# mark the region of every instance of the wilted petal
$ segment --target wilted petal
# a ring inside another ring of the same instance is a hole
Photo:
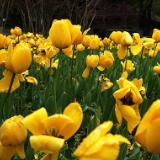
[[[27,82],[32,83],[36,85],[38,85],[38,82],[36,78],[29,76],[25,78],[27,81]]]

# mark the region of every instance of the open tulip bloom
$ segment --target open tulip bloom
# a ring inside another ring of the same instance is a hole
[[[50,157],[52,160],[56,160],[62,147],[64,146],[64,141],[68,139],[76,133],[76,132],[79,128],[82,122],[83,117],[83,113],[81,107],[78,103],[75,102],[68,105],[65,109],[63,113],[64,114],[56,114],[49,117],[44,107],[34,112],[26,117],[21,121],[26,127],[26,128],[34,135],[30,137],[30,143],[32,147],[36,150],[41,152],[45,152],[47,154],[41,159],[46,159]]]

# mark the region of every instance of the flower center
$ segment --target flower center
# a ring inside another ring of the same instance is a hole
[[[121,100],[122,101],[124,105],[131,105],[135,104],[132,99],[132,94],[130,92],[126,94]]]

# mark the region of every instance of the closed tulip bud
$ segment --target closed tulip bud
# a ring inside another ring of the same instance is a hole
[[[0,66],[5,66],[7,57],[7,51],[5,49],[1,49],[3,50],[0,50]]]
[[[52,27],[51,27],[49,32],[49,36],[51,40],[53,45],[58,48],[65,49],[63,48],[68,48],[75,40],[77,37],[79,33],[80,35],[80,30],[78,26],[74,26],[70,21],[66,19],[67,20],[61,19],[63,20],[54,20],[52,24]]]
[[[122,33],[121,31],[116,31],[118,32],[113,31],[110,36],[109,38],[116,44],[120,44],[121,43],[121,39]]]
[[[140,144],[147,149],[147,151],[151,153],[158,154],[160,153],[160,137],[159,139],[160,131],[160,100],[158,100],[154,102],[153,103],[149,109],[144,116],[142,120],[137,129],[135,136],[135,140]]]
[[[133,40],[131,36],[128,32],[124,31],[122,34],[121,41],[121,45],[127,46],[132,44],[133,42]]]
[[[6,68],[14,73],[19,73],[19,74],[27,70],[29,67],[32,60],[31,52],[29,47],[23,43],[19,43],[19,45],[18,43],[14,49],[13,51],[13,47],[11,43],[8,49],[8,55],[6,63]]]
[[[102,42],[103,42],[104,46],[105,45],[109,44],[111,40],[110,39],[105,37]]]
[[[0,139],[3,145],[6,146],[13,146],[15,147],[19,145],[24,142],[27,136],[27,130],[25,126],[20,122],[20,121],[24,118],[21,115],[12,117],[11,118],[6,120],[2,125],[0,129]]]
[[[98,50],[100,43],[100,38],[99,40],[98,36],[94,36],[94,38],[91,38],[90,44],[89,47],[90,50]]]
[[[89,47],[91,39],[92,38],[88,35],[84,36],[84,38],[82,44],[83,46],[88,47]]]
[[[114,58],[113,57],[112,53],[108,51],[104,51],[104,54],[101,54],[100,57],[99,63],[101,67],[105,69],[106,68],[108,68],[113,65]]]
[[[159,66],[155,66],[153,69],[155,75],[160,74],[160,65],[157,61],[157,65]]]
[[[99,60],[99,59],[98,55],[90,55],[92,56],[88,55],[86,59],[86,63],[88,67],[94,68],[97,67]]]
[[[21,121],[23,118],[20,114],[19,116],[15,116],[8,119],[3,123],[0,129],[0,159],[3,160],[7,160],[11,159],[11,158],[16,152],[21,158],[25,158],[24,145],[25,140],[27,137],[27,130],[25,126],[21,123]]]
[[[82,52],[85,48],[82,44],[78,44],[80,45],[77,45],[76,49],[78,50],[76,51]]]
[[[160,30],[156,29],[154,29],[152,36],[152,37],[156,42],[160,42]]]
[[[0,35],[0,50],[4,45],[4,41],[5,43],[6,36],[5,36],[1,34]]]
[[[13,28],[15,29],[11,29],[11,34],[18,36],[19,36],[23,33],[22,32],[21,28],[17,27]]]

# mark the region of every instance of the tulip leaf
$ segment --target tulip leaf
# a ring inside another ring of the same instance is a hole
[[[141,156],[141,154],[139,146],[135,143],[133,148],[131,156],[125,159],[126,160],[139,160]]]
[[[91,96],[92,96],[90,92],[88,92],[86,96],[84,97],[85,105],[86,103],[89,107],[91,104]]]
[[[160,156],[158,154],[154,154],[151,156],[151,160],[159,160],[160,158]]]
[[[68,106],[71,101],[70,97],[67,93],[63,93],[60,98],[61,108],[62,106],[62,113],[64,109]]]
[[[48,97],[45,107],[48,113],[52,115],[54,112],[55,114],[55,109],[53,103],[54,105],[54,97],[52,96],[50,97]]]

